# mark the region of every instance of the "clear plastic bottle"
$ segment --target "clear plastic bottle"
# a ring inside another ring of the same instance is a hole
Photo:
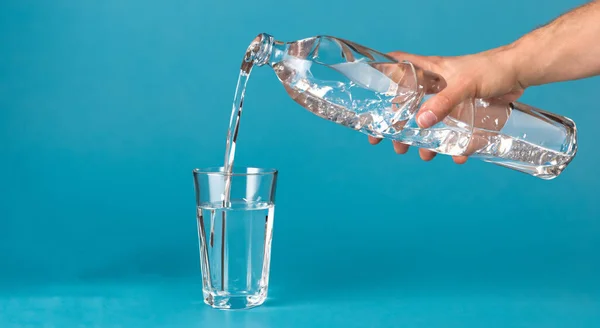
[[[259,34],[249,47],[244,61],[253,66],[268,65],[272,68],[291,98],[303,107],[320,117],[372,136],[395,140],[414,146],[449,155],[465,155],[510,168],[544,179],[556,178],[573,159],[577,150],[576,124],[568,118],[515,102],[510,103],[495,99],[472,99],[457,106],[449,116],[435,126],[425,129],[419,128],[415,120],[416,113],[425,100],[443,89],[446,84],[443,77],[422,69],[407,61],[399,62],[384,54],[349,41],[329,36],[318,36],[291,42],[278,41],[268,34]]]

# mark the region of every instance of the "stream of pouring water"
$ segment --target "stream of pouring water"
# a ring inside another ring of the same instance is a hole
[[[252,49],[249,48],[244,57],[240,70],[233,102],[231,115],[227,135],[226,147],[224,165],[224,173],[225,181],[224,192],[222,196],[222,205],[225,209],[230,206],[230,195],[232,179],[232,171],[234,163],[236,145],[240,123],[246,86],[253,66],[252,53]],[[225,257],[226,211],[221,211],[221,228],[221,272],[222,290],[225,290],[227,279],[226,281]],[[214,220],[216,219],[213,214],[211,225],[210,245],[214,245]]]
[[[248,63],[244,62],[240,71],[240,75],[239,75],[235,93],[227,136],[225,156],[224,167],[224,172],[227,177],[229,177],[232,171],[235,155],[236,145],[243,105],[246,86],[252,67],[252,63]],[[228,205],[229,201],[229,192],[230,184],[226,184],[223,202]],[[230,179],[226,179],[226,182],[230,183]]]

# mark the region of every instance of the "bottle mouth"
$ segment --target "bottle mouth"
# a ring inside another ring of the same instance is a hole
[[[257,66],[262,66],[268,63],[271,56],[274,40],[273,36],[266,33],[261,33],[252,41],[246,52],[244,59],[245,62],[250,63]]]

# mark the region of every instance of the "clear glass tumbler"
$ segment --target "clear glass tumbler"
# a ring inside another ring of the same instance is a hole
[[[257,168],[234,168],[230,174],[221,167],[216,168],[197,169],[193,171],[197,209],[197,218],[204,300],[206,304],[218,309],[244,309],[262,305],[266,299],[268,290],[272,231],[274,217],[277,170]]]

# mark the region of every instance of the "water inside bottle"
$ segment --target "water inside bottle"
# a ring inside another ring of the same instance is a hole
[[[536,176],[543,179],[552,179],[559,175],[572,160],[577,150],[575,125],[570,119],[516,102],[510,103],[497,99],[470,99],[457,106],[447,118],[431,128],[421,130],[416,123],[416,114],[424,101],[445,87],[443,78],[406,62],[398,62],[380,53],[344,40],[326,36],[319,36],[289,43],[269,63],[292,99],[302,106],[318,116],[372,136],[389,139],[448,155],[466,155]]]

